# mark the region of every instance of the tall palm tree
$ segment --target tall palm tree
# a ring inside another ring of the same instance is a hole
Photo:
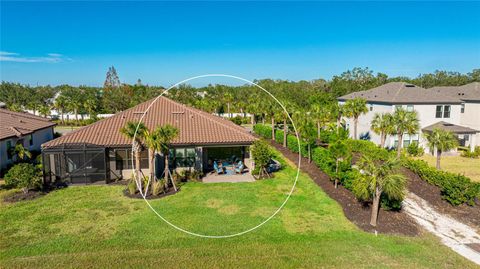
[[[406,180],[404,176],[398,172],[400,165],[399,159],[393,157],[382,163],[374,162],[371,158],[366,155],[363,155],[359,163],[359,167],[364,176],[361,179],[354,181],[354,192],[357,198],[364,200],[372,200],[372,208],[370,224],[373,226],[377,226],[378,215],[380,204],[381,195],[384,194],[390,199],[402,200],[404,198],[406,186]]]
[[[223,97],[224,101],[227,105],[227,112],[230,118],[232,117],[230,109],[231,109],[231,104],[234,100],[234,95],[233,97],[232,93],[228,92],[226,93],[225,93]]]
[[[359,116],[368,112],[368,108],[366,104],[366,100],[362,98],[355,98],[353,99],[348,100],[345,104],[346,116],[352,118],[353,118],[354,124],[354,139],[358,139],[357,135],[358,121]]]
[[[456,148],[458,145],[458,140],[453,133],[442,129],[435,128],[431,133],[424,133],[424,137],[427,139],[429,148],[436,151],[436,169],[441,170],[440,163],[442,153]]]
[[[393,118],[392,114],[388,113],[376,113],[373,118],[371,122],[371,128],[373,132],[379,135],[381,139],[380,144],[380,148],[384,148],[387,135],[392,135],[395,131],[395,127],[393,122]]]
[[[140,177],[141,179],[140,171],[141,167],[140,161],[141,157],[140,156],[142,149],[142,141],[144,138],[145,131],[147,130],[146,126],[142,123],[130,121],[125,124],[125,126],[119,131],[130,140],[133,140],[132,151],[133,156],[134,154],[135,164],[135,172],[137,183],[141,182]]]
[[[171,179],[171,176],[169,168],[169,150],[171,146],[172,141],[179,135],[179,130],[175,127],[169,124],[165,124],[167,125],[157,127],[154,131],[150,132],[151,131],[146,130],[145,135],[145,141],[149,150],[149,157],[151,180],[152,185],[155,178],[154,167],[154,156],[155,152],[161,152],[164,157],[165,165],[164,175],[166,187],[168,186],[169,177]],[[177,191],[174,180],[171,180],[173,187]]]
[[[406,133],[410,135],[416,134],[420,128],[417,113],[414,111],[408,111],[402,108],[397,108],[393,115],[393,121],[398,138],[397,153],[397,157],[400,157],[403,144],[403,135]]]

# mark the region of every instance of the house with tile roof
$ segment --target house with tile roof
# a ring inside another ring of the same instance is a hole
[[[54,123],[47,119],[42,117],[32,115],[27,113],[15,112],[6,109],[0,108],[0,170],[4,170],[15,162],[15,156],[11,153],[16,144],[22,144],[28,151],[41,151],[41,144],[42,144],[54,138]]]
[[[161,97],[140,104],[134,107],[67,134],[61,137],[43,144],[42,153],[44,160],[45,178],[46,182],[60,180],[75,183],[111,182],[120,179],[129,179],[133,174],[132,159],[132,141],[126,138],[120,131],[128,121],[143,122],[150,130],[166,124],[174,125],[179,131],[179,135],[172,143],[172,147],[169,154],[171,169],[194,169],[198,171],[208,172],[212,169],[213,161],[237,159],[242,160],[248,167],[250,162],[249,146],[257,139],[245,129],[228,120],[173,101],[165,97]],[[141,154],[141,172],[145,175],[149,175],[148,164],[148,150],[144,149]],[[164,157],[159,153],[155,153],[155,164],[157,176],[164,171]]]
[[[451,131],[455,133],[459,139],[460,145],[470,147],[471,151],[476,146],[480,145],[480,83],[476,82],[457,87],[438,87],[426,89],[415,85],[403,82],[392,82],[369,90],[356,92],[345,95],[338,98],[339,104],[344,104],[347,100],[355,98],[362,98],[366,99],[369,112],[359,117],[358,128],[358,132],[361,138],[369,139],[375,143],[380,144],[380,136],[372,132],[370,127],[372,119],[376,113],[393,113],[397,107],[402,107],[408,111],[417,111],[420,125],[420,129],[419,133],[411,135],[405,134],[403,138],[403,146],[406,147],[413,142],[417,142],[427,149],[427,143],[421,133],[428,132],[435,128],[439,128]],[[385,146],[390,147],[395,147],[398,143],[398,136],[388,136]],[[353,121],[349,119],[345,119],[347,128],[353,128]]]

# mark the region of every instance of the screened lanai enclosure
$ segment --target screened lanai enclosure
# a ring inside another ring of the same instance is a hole
[[[44,179],[45,183],[63,182],[87,184],[98,182],[108,182],[109,158],[107,148],[86,144],[72,144],[70,145],[63,145],[60,147],[50,148],[44,149],[42,153],[44,174]]]

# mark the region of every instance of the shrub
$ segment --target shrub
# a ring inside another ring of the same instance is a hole
[[[257,140],[253,143],[252,148],[252,156],[254,160],[255,164],[255,168],[259,169],[258,173],[262,178],[264,172],[266,171],[266,168],[273,155],[272,151],[269,146],[265,141],[261,140]]]
[[[239,116],[235,116],[237,117],[230,118],[230,122],[231,121],[236,124],[239,125],[243,124],[244,122],[244,118],[243,118]]]
[[[424,152],[424,148],[419,145],[418,142],[414,142],[410,144],[409,144],[407,148],[407,153],[411,156],[418,157],[423,156]]]
[[[6,174],[5,177],[5,183],[8,187],[15,188],[21,188],[25,194],[29,189],[40,188],[42,180],[41,175],[41,171],[36,167],[32,164],[26,163],[15,164]]]
[[[152,190],[152,194],[155,196],[161,195],[160,194],[165,192],[165,179],[161,179],[157,181],[154,181]]]
[[[127,187],[127,191],[128,189],[129,194],[133,195],[136,194],[137,190],[137,186],[134,179],[131,179],[128,184]]]
[[[464,150],[461,155],[462,157],[471,158],[476,158],[480,157],[480,146],[476,146],[473,152],[469,151],[469,149]]]
[[[379,147],[374,143],[370,141],[362,140],[349,140],[351,139],[347,140],[347,144],[352,151],[352,152],[356,152],[362,154],[362,155],[366,155],[376,160],[387,160],[392,153],[388,151],[385,149]]]
[[[271,139],[271,127],[266,125],[260,124],[256,124],[255,126],[254,124],[253,130],[254,132],[262,137],[267,139]]]
[[[431,184],[438,186],[441,189],[442,197],[453,205],[459,205],[465,203],[473,206],[475,203],[475,199],[480,197],[480,183],[472,182],[469,178],[462,175],[438,170],[429,166],[427,162],[421,160],[403,159],[403,165],[420,176],[424,180]]]

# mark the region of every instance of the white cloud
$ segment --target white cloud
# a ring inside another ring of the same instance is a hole
[[[45,55],[47,56],[33,57],[21,56],[20,54],[11,52],[1,51],[0,52],[0,62],[9,62],[32,63],[57,63],[67,61],[71,61],[71,59],[61,54],[55,53],[49,53]]]

